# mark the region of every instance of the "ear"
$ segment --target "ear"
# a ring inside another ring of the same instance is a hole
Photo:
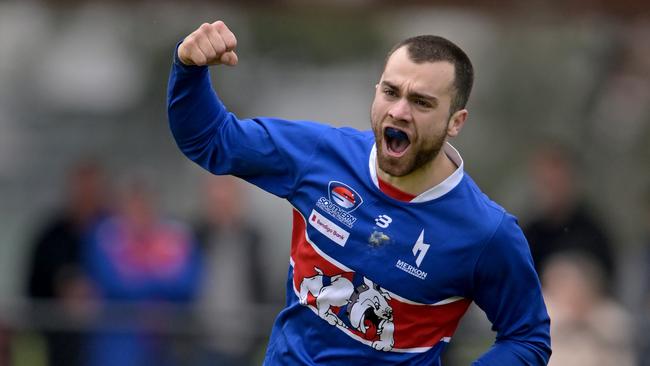
[[[393,300],[392,299],[390,295],[389,292],[386,291],[382,289],[381,291],[380,291],[382,295],[383,295],[385,299],[389,300]]]
[[[455,112],[450,118],[448,122],[447,133],[448,137],[455,137],[459,134],[462,129],[464,125],[468,115],[468,111],[466,109],[462,109]]]

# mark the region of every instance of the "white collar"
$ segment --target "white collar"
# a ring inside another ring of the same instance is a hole
[[[440,183],[422,193],[410,201],[413,203],[429,201],[440,197],[451,191],[454,188],[460,183],[464,175],[464,162],[458,151],[449,143],[445,142],[443,149],[444,153],[456,164],[458,168],[453,173]],[[375,186],[379,188],[376,167],[376,145],[374,143],[370,153],[369,162],[369,169],[372,180]]]

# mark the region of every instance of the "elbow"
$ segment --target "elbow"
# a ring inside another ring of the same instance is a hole
[[[552,351],[551,348],[550,341],[514,341],[514,347],[515,351],[522,360],[524,365],[531,366],[546,366],[549,362]]]

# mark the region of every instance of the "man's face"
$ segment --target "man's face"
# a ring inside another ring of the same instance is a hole
[[[453,87],[454,75],[454,65],[448,62],[428,62],[417,64],[410,60],[406,47],[402,47],[394,52],[389,58],[377,88],[371,110],[371,122],[376,141],[378,166],[381,170],[392,176],[403,177],[430,163],[438,154],[447,137],[450,118],[450,105],[455,92]]]

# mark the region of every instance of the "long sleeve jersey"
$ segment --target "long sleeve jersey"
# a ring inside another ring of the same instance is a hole
[[[235,175],[289,202],[293,207],[293,227],[286,292],[286,306],[275,319],[263,365],[440,365],[440,357],[471,302],[475,302],[486,314],[496,332],[496,343],[473,365],[546,365],[550,354],[549,320],[528,246],[515,218],[484,195],[463,168],[463,163],[457,151],[448,144],[443,149],[459,168],[443,182],[407,202],[396,200],[383,193],[378,186],[374,137],[371,131],[335,127],[308,121],[290,121],[274,118],[240,119],[226,109],[212,88],[207,67],[184,66],[176,56],[169,79],[168,112],[171,130],[178,146],[187,157],[212,173]]]

